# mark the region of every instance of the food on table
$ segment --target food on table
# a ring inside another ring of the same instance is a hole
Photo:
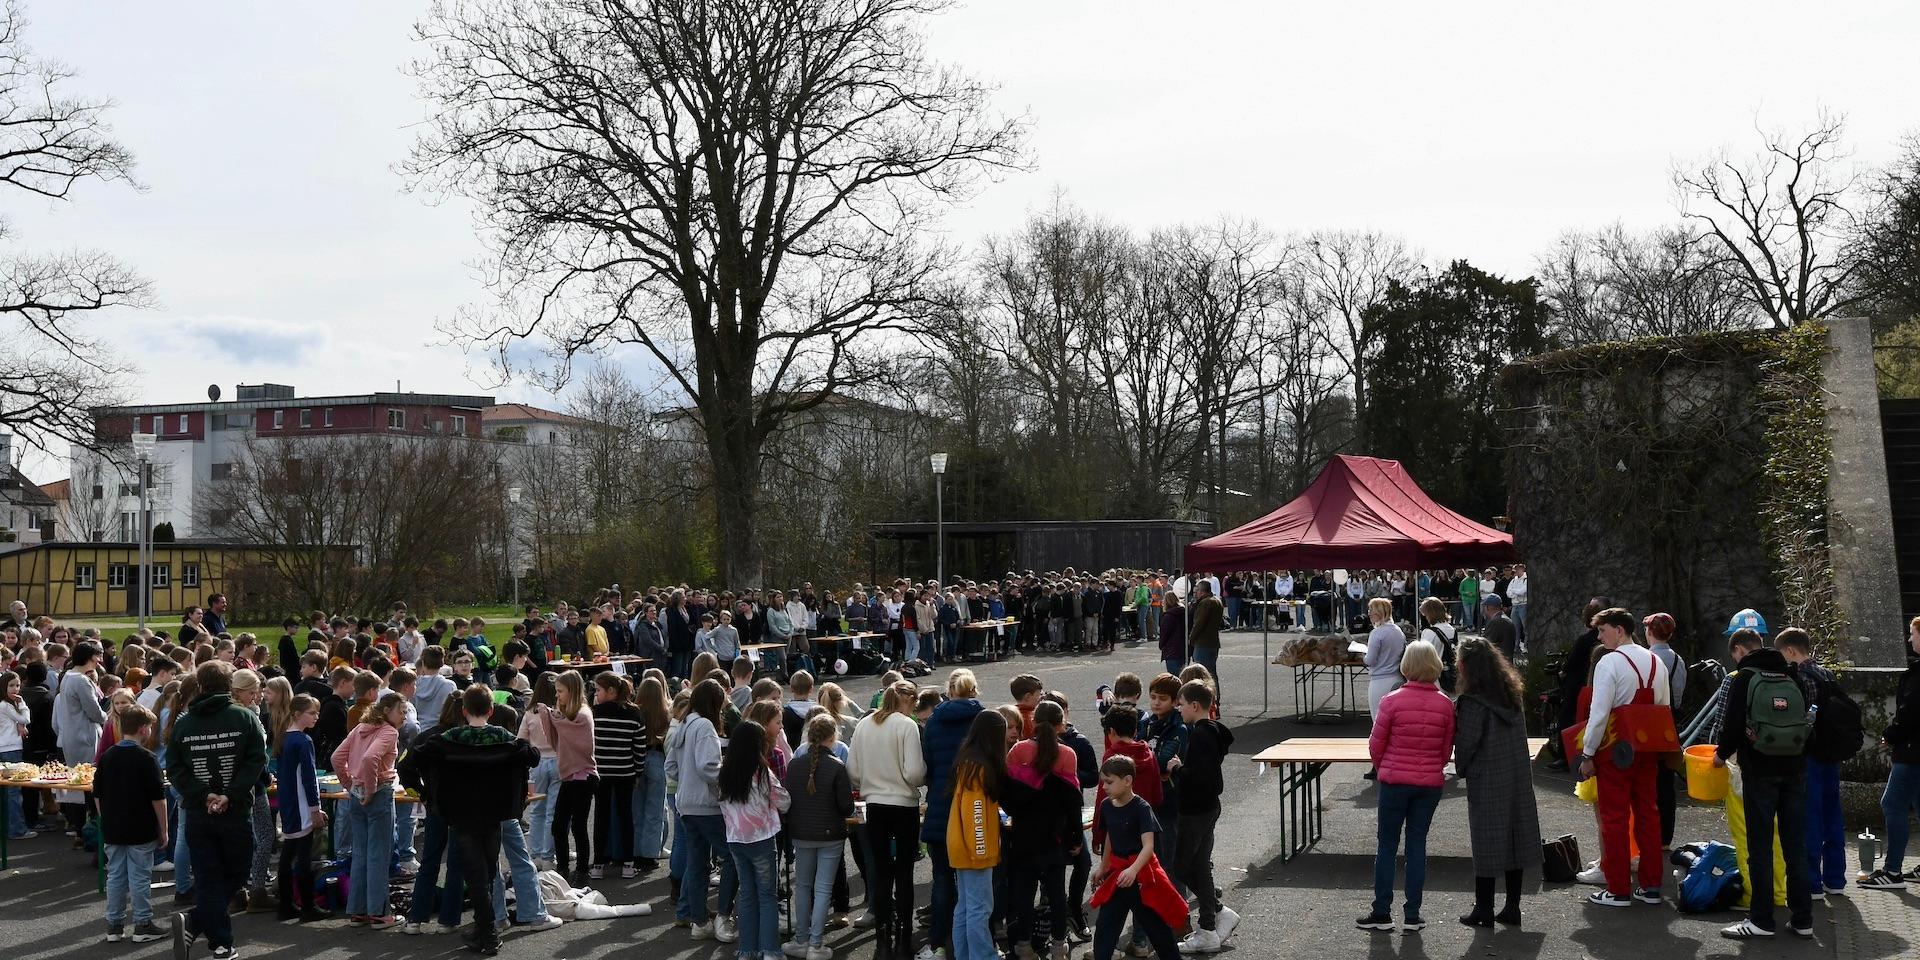
[[[34,781],[40,777],[40,767],[35,764],[10,762],[0,766],[0,780],[13,783],[24,783]]]
[[[39,780],[43,782],[62,782],[70,780],[72,773],[63,763],[56,761],[51,761],[42,765]]]

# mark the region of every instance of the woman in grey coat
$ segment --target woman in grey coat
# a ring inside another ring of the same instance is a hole
[[[98,688],[93,679],[100,666],[101,647],[89,642],[81,642],[74,647],[68,667],[59,680],[53,712],[53,722],[64,763],[71,769],[83,763],[92,763],[98,751],[105,716]],[[56,794],[61,799],[60,808],[77,836],[85,821],[85,794],[64,791]],[[79,802],[67,802],[67,797],[75,797]]]
[[[1484,639],[1470,637],[1461,640],[1456,653],[1458,669],[1454,755],[1457,772],[1467,781],[1471,849],[1476,877],[1476,902],[1472,912],[1459,918],[1464,925],[1489,928],[1496,922],[1517,926],[1521,921],[1519,902],[1524,871],[1541,863],[1541,841],[1526,732],[1523,681],[1499,649]],[[1500,913],[1493,912],[1494,881],[1504,874],[1506,901]]]

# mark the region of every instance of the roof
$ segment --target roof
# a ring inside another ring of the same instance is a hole
[[[40,489],[53,503],[70,498],[71,478],[65,478],[38,485]]]
[[[1516,559],[1511,536],[1468,519],[1436,502],[1412,480],[1398,461],[1342,455],[1331,460],[1305,492],[1265,517],[1185,547],[1185,568],[1209,571],[1292,568],[1317,569],[1356,567],[1415,568],[1499,563]]]
[[[563,413],[520,403],[503,403],[487,407],[482,414],[482,424],[508,423],[525,421],[542,422],[569,425],[586,424],[590,421]]]
[[[367,394],[276,399],[270,398],[224,401],[208,401],[174,404],[116,406],[94,408],[90,411],[95,417],[153,414],[186,413],[208,411],[339,406],[436,406],[483,409],[494,406],[494,398],[485,396],[414,393],[379,392]]]
[[[351,544],[338,544],[327,546],[316,544],[262,544],[209,539],[181,539],[174,541],[156,541],[148,545],[154,551],[223,549],[258,551],[262,552],[326,550],[352,550],[357,548]],[[3,555],[10,557],[38,550],[50,551],[95,549],[102,550],[138,550],[143,545],[136,541],[109,541],[58,540],[44,542],[8,552]]]
[[[10,476],[6,487],[12,491],[18,491],[10,497],[15,502],[23,506],[54,506],[54,501],[38,486],[29,479],[16,467],[10,467]]]

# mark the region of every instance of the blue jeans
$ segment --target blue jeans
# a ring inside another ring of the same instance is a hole
[[[913,630],[903,630],[904,645],[905,649],[904,658],[910,661],[920,659],[920,642],[918,632]]]
[[[345,802],[349,821],[348,833],[355,853],[346,908],[348,916],[385,916],[390,909],[387,896],[394,818],[393,785],[385,784],[374,791],[370,801],[363,803],[351,797]]]
[[[552,824],[554,805],[559,786],[557,757],[546,757],[532,770],[531,783],[533,792],[542,798],[530,802],[526,809],[530,833],[531,853],[536,860],[554,860],[555,853],[552,835]]]
[[[424,924],[434,913],[437,900],[439,923],[445,927],[459,926],[462,908],[460,871],[453,861],[448,828],[445,821],[430,813],[425,819],[419,853],[420,867],[414,882],[407,921]],[[440,882],[443,863],[446,867],[445,882]]]
[[[26,822],[21,789],[16,788],[4,790],[8,819],[10,839],[21,839],[30,831],[32,825]],[[24,756],[24,750],[0,751],[0,762],[20,762]]]
[[[120,926],[128,922],[128,907],[131,900],[132,923],[138,925],[152,922],[152,913],[149,896],[154,853],[158,845],[157,841],[136,845],[108,844],[105,849],[107,872],[107,920],[110,925]]]
[[[952,945],[957,894],[955,872],[951,866],[943,837],[926,843],[926,853],[932,869],[932,885],[930,893],[931,918],[927,942],[938,948]]]
[[[1883,866],[1890,874],[1901,871],[1909,838],[1909,817],[1920,805],[1920,763],[1893,763],[1881,801],[1887,838],[1886,851]]]
[[[1806,843],[1808,867],[1814,889],[1839,891],[1845,888],[1848,874],[1848,846],[1839,793],[1840,778],[1838,765],[1810,759],[1806,763],[1807,797]]]
[[[1526,615],[1529,604],[1523,603],[1517,603],[1512,606],[1510,615],[1516,627],[1516,635],[1518,644],[1523,647],[1526,640]]]
[[[739,879],[737,956],[757,958],[769,953],[779,953],[781,948],[778,936],[778,908],[779,896],[776,877],[776,837],[748,843],[729,843],[728,847]]]
[[[193,892],[194,874],[187,836],[187,809],[176,790],[168,786],[169,799],[173,802],[175,815],[174,824],[174,844],[173,859],[175,866],[174,881],[176,896]]]
[[[405,808],[396,808],[395,813],[391,862],[396,865],[415,859],[415,820],[412,813],[416,806],[410,805]],[[264,803],[263,797],[259,802]]]
[[[664,751],[651,748],[647,753],[646,767],[636,786],[633,799],[635,833],[632,850],[637,858],[658,860],[664,848],[667,821],[665,760]]]
[[[957,907],[952,920],[953,960],[997,960],[998,955],[990,926],[990,916],[994,903],[992,891],[993,869],[959,869],[954,871],[957,899]]]
[[[792,913],[794,940],[821,947],[836,875],[844,855],[844,843],[837,842],[823,846],[810,845],[804,841],[795,841],[794,845]]]
[[[1790,918],[1796,927],[1811,925],[1812,913],[1809,878],[1805,860],[1806,788],[1803,775],[1781,776],[1743,775],[1743,800],[1749,851],[1767,851],[1773,848],[1776,828],[1787,871],[1787,899]],[[1750,903],[1749,921],[1767,930],[1774,930],[1773,897],[1765,894],[1775,889],[1772,857],[1750,853],[1748,863],[1751,890],[1755,891]]]
[[[1429,827],[1442,795],[1442,788],[1380,783],[1379,790],[1377,839],[1374,875],[1374,897],[1371,912],[1377,916],[1390,916],[1397,855],[1403,827],[1406,841],[1405,916],[1410,920],[1420,918],[1426,867],[1426,844]]]
[[[1167,673],[1171,674],[1177,677],[1186,664],[1185,657],[1173,657],[1167,658],[1163,661]]]
[[[495,917],[507,917],[505,895],[507,879],[511,880],[516,896],[514,920],[520,923],[538,922],[547,915],[538,883],[537,875],[529,850],[527,836],[518,819],[501,821],[501,851],[509,867],[509,879],[496,874],[492,898]]]
[[[1240,615],[1242,603],[1241,597],[1227,597],[1226,602],[1226,629],[1233,629],[1240,626]]]
[[[684,846],[687,856],[681,876],[681,902],[675,916],[686,918],[697,924],[708,921],[707,895],[710,874],[715,854],[722,854],[722,859],[718,909],[721,914],[732,914],[739,886],[734,858],[726,855],[725,825],[721,814],[707,815],[682,815],[681,820],[686,832],[686,839],[675,843],[676,854]]]

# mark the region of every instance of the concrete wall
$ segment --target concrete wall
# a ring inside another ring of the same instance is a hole
[[[1901,612],[1901,597],[1870,325],[1865,318],[1839,318],[1828,321],[1830,350],[1825,364],[1826,418],[1832,444],[1828,491],[1828,536],[1837,605],[1847,614],[1849,628],[1842,652],[1854,665],[1865,667],[1902,667],[1906,631]]]

